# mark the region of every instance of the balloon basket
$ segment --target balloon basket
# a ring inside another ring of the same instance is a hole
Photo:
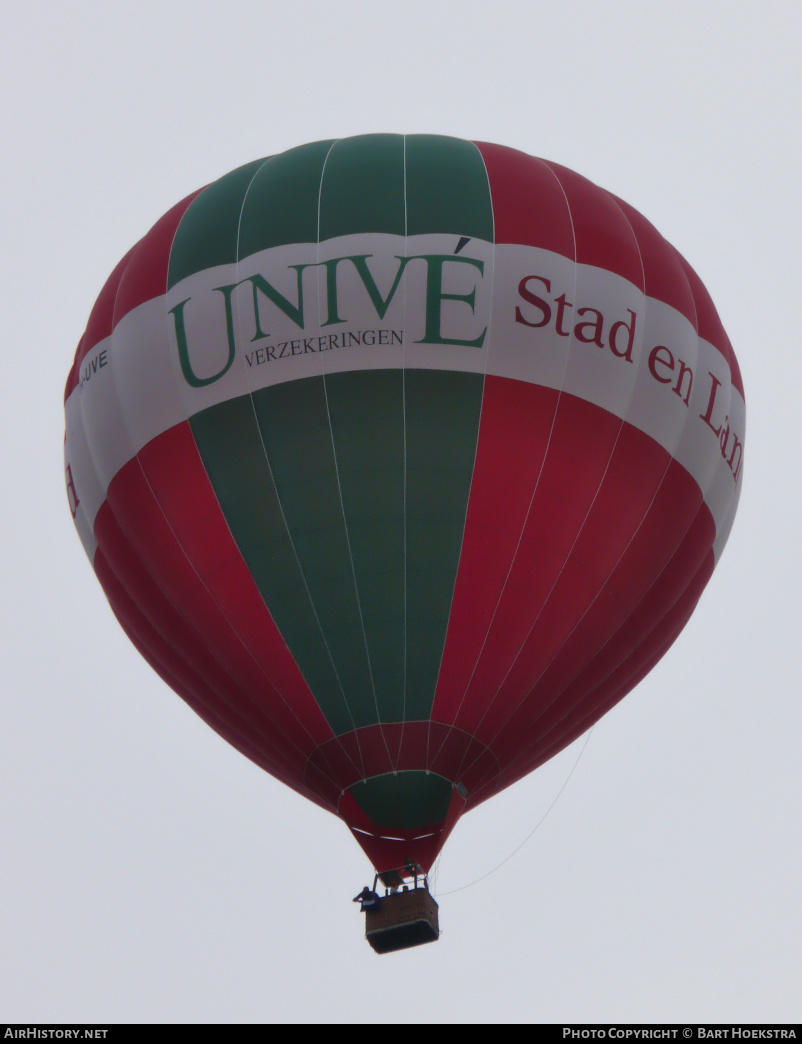
[[[360,910],[365,913],[365,931],[366,939],[376,953],[383,954],[436,941],[439,937],[438,904],[429,891],[426,876],[419,867],[406,867],[398,870],[382,873],[381,880],[385,883],[384,896],[379,895],[376,890],[380,875],[376,875],[373,890],[366,887],[354,901],[360,902]]]

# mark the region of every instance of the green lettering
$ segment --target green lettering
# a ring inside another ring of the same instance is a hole
[[[469,347],[482,347],[487,331],[487,326],[475,340],[467,340],[443,337],[441,332],[442,304],[444,300],[463,301],[470,306],[472,312],[475,313],[475,299],[476,287],[467,294],[452,294],[443,292],[442,287],[443,266],[445,262],[473,265],[483,274],[484,265],[481,260],[468,257],[449,255],[421,255],[420,259],[427,261],[426,322],[424,337],[415,343],[429,343],[463,345]]]
[[[367,264],[367,259],[375,255],[346,256],[322,262],[326,269],[327,319],[321,326],[335,325],[347,321],[339,316],[338,305],[337,269],[340,262],[348,260],[353,263],[367,292],[379,319],[383,319],[393,299],[400,283],[405,267],[410,259],[396,255],[399,265],[394,280],[386,298],[383,298],[379,290]]]
[[[189,356],[184,317],[184,307],[191,298],[186,299],[168,311],[173,316],[180,364],[185,379],[190,386],[197,388],[203,387],[214,382],[219,379],[226,373],[233,363],[235,355],[235,343],[230,295],[232,288],[219,288],[220,290],[229,289],[229,293],[225,295],[226,321],[229,351],[228,358],[222,369],[212,376],[207,378],[198,377],[193,370]]]
[[[367,264],[367,259],[374,255],[356,255],[348,258],[354,265],[371,300],[379,319],[384,319],[386,313],[399,286],[404,270],[410,258],[395,255],[399,265],[395,278],[386,298],[382,298],[374,279]]]
[[[304,329],[302,272],[308,265],[302,264],[289,266],[296,271],[297,281],[297,305],[293,304],[259,273],[242,280],[238,283],[223,287],[215,288],[226,295],[227,307],[229,307],[230,294],[239,286],[249,281],[252,285],[255,331],[255,335],[250,340],[254,341],[269,335],[262,331],[260,322],[259,293],[263,295],[275,305],[300,328]]]

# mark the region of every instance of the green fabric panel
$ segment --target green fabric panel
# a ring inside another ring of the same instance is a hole
[[[332,729],[338,734],[379,721],[425,720],[430,716],[454,589],[473,469],[483,386],[483,375],[421,370],[373,370],[309,378],[270,387],[204,410],[190,420],[198,447],[227,522],[271,614]]]
[[[473,143],[459,139],[433,135],[408,135],[406,139],[406,178],[407,234],[446,233],[493,241],[493,217],[489,183],[481,154]]]
[[[259,390],[253,396],[254,407],[282,507],[308,589],[325,637],[356,727],[374,724],[378,718],[339,491],[337,470],[333,450],[323,377],[299,380]],[[278,625],[304,675],[318,654],[316,637],[302,633],[288,634]],[[312,690],[325,714],[329,698],[312,686]],[[273,612],[272,598],[266,603]]]
[[[282,517],[272,474],[265,454],[250,397],[244,396],[209,408],[195,415],[190,422],[201,457],[229,527],[256,584],[283,637],[296,657],[296,661],[331,728],[338,734],[349,731],[354,727],[319,627]]]
[[[440,824],[445,819],[451,798],[452,783],[437,774],[420,771],[402,771],[396,774],[390,773],[353,784],[349,789],[356,802],[375,825],[385,828],[408,829],[412,830]]]
[[[405,627],[404,425],[403,372],[399,370],[375,370],[328,375],[326,385],[344,511],[381,722],[404,721]]]
[[[483,391],[483,375],[430,370],[408,370],[405,379],[407,476],[406,485],[407,573],[407,676],[406,719],[425,720],[430,716],[449,617],[460,553],[474,464]]]
[[[268,159],[254,177],[243,206],[239,247],[240,259],[267,248],[293,243],[316,243],[318,239],[318,211],[322,171],[333,142],[328,140],[303,145]]]
[[[254,174],[266,160],[259,159],[234,170],[206,188],[189,205],[176,231],[171,250],[168,272],[168,289],[189,275],[214,266],[235,262],[237,258],[237,247],[242,203]]]
[[[208,186],[189,206],[173,238],[168,275],[168,289],[187,276],[212,266],[231,262],[271,246],[295,242],[318,241],[318,201],[322,173],[325,168],[320,224],[320,239],[355,232],[388,232],[414,234],[446,232],[493,241],[493,221],[489,187],[481,153],[471,142],[434,135],[411,135],[404,138],[398,135],[365,135],[341,140],[332,149],[332,140],[310,143],[270,158],[257,160],[236,169]],[[247,219],[239,223],[244,200]]]
[[[356,233],[388,233],[403,236],[405,232],[404,139],[402,135],[370,134],[340,140],[333,147],[328,156],[323,177],[320,200],[320,242],[338,236]]]
[[[437,371],[372,370],[291,381],[206,410],[191,419],[200,452],[232,532],[269,609],[331,727],[337,734],[381,721],[424,720],[430,716],[456,578],[474,462],[483,387],[483,375]],[[190,205],[176,235],[170,265],[170,285],[194,271],[237,259],[237,229],[240,257],[281,244],[326,238],[354,232],[404,233],[404,199],[408,205],[407,233],[446,232],[492,240],[492,209],[483,159],[473,143],[427,135],[399,136],[366,135],[337,142],[316,142],[238,169],[208,188]]]

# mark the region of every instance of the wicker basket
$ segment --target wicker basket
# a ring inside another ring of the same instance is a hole
[[[426,887],[398,891],[380,898],[378,903],[373,909],[366,909],[366,938],[376,953],[386,953],[435,941],[439,938],[438,905]]]

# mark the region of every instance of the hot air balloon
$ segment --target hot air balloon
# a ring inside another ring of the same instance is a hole
[[[497,145],[431,135],[373,134],[308,144],[242,166],[178,203],[119,261],[94,305],[66,384],[65,476],[70,509],[85,549],[120,625],[151,666],[213,729],[267,772],[344,820],[388,888],[423,878],[460,816],[556,755],[627,694],[667,651],[691,615],[727,540],[741,490],[745,409],[739,367],[709,295],[685,259],[631,206],[562,166]],[[376,882],[357,897],[369,918],[379,899]]]

